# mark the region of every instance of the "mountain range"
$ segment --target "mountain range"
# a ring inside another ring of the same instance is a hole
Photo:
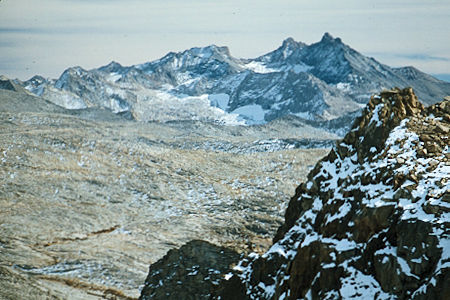
[[[340,128],[348,129],[349,123],[368,101],[371,95],[383,89],[412,86],[424,104],[432,104],[450,93],[450,83],[439,80],[412,67],[392,68],[363,55],[326,32],[320,41],[310,45],[288,38],[274,51],[253,59],[241,59],[233,57],[227,47],[210,46],[191,49],[177,53],[172,52],[158,60],[130,66],[123,66],[116,62],[91,70],[75,67],[65,70],[58,79],[47,79],[37,75],[25,82],[15,81],[31,92],[67,109],[80,109],[90,107],[102,107],[117,113],[127,114],[131,118],[142,121],[200,120],[217,122],[223,124],[261,124],[289,114],[319,126],[334,120],[332,128],[336,131]]]

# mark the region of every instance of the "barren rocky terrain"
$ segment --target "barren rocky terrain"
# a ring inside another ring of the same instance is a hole
[[[79,110],[67,111],[21,91],[0,91],[0,299],[132,299],[138,297],[148,271],[148,266],[160,258],[169,250],[194,239],[200,239],[246,252],[267,250],[276,229],[281,225],[285,208],[297,185],[304,180],[310,168],[324,155],[335,136],[321,132],[289,118],[258,126],[222,126],[199,122],[144,123],[126,120],[105,110]]]

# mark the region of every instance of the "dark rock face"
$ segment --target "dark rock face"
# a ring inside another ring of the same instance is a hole
[[[219,299],[334,299],[340,298],[379,299],[450,299],[450,223],[449,148],[450,102],[446,100],[427,108],[423,107],[411,89],[393,89],[372,97],[362,115],[354,121],[353,128],[337,146],[308,174],[308,181],[299,186],[286,211],[285,222],[279,229],[274,239],[274,245],[264,255],[254,255],[241,261],[234,269],[235,275],[227,281],[223,282],[216,295]]]
[[[18,91],[18,90],[15,83],[14,83],[10,80],[7,78],[3,76],[0,76],[0,89],[5,90],[14,91]]]
[[[149,299],[209,299],[211,294],[217,287],[224,274],[230,272],[230,265],[239,260],[239,254],[227,248],[214,245],[204,241],[196,240],[188,243],[177,249],[171,250],[161,259],[157,262],[151,265],[148,276],[145,282],[145,286],[142,291],[140,299],[144,300]]]

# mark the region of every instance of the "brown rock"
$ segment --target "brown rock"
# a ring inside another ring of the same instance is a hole
[[[429,135],[427,134],[423,134],[419,136],[419,139],[424,142],[433,142],[434,139]]]
[[[441,133],[448,134],[450,130],[450,128],[447,126],[441,123],[439,123],[435,126],[437,127],[437,131]]]
[[[427,142],[425,145],[425,146],[427,150],[428,154],[433,153],[438,153],[442,152],[442,150],[440,146],[434,142]]]

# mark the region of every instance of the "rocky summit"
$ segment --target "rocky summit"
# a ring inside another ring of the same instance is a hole
[[[354,123],[352,129],[308,175],[308,180],[298,187],[287,208],[284,224],[279,228],[271,248],[262,255],[252,254],[242,260],[233,268],[234,276],[227,275],[216,293],[216,299],[450,299],[450,184],[450,153],[449,149],[450,105],[449,99],[426,108],[418,101],[411,88],[388,90],[372,97],[363,113]]]

